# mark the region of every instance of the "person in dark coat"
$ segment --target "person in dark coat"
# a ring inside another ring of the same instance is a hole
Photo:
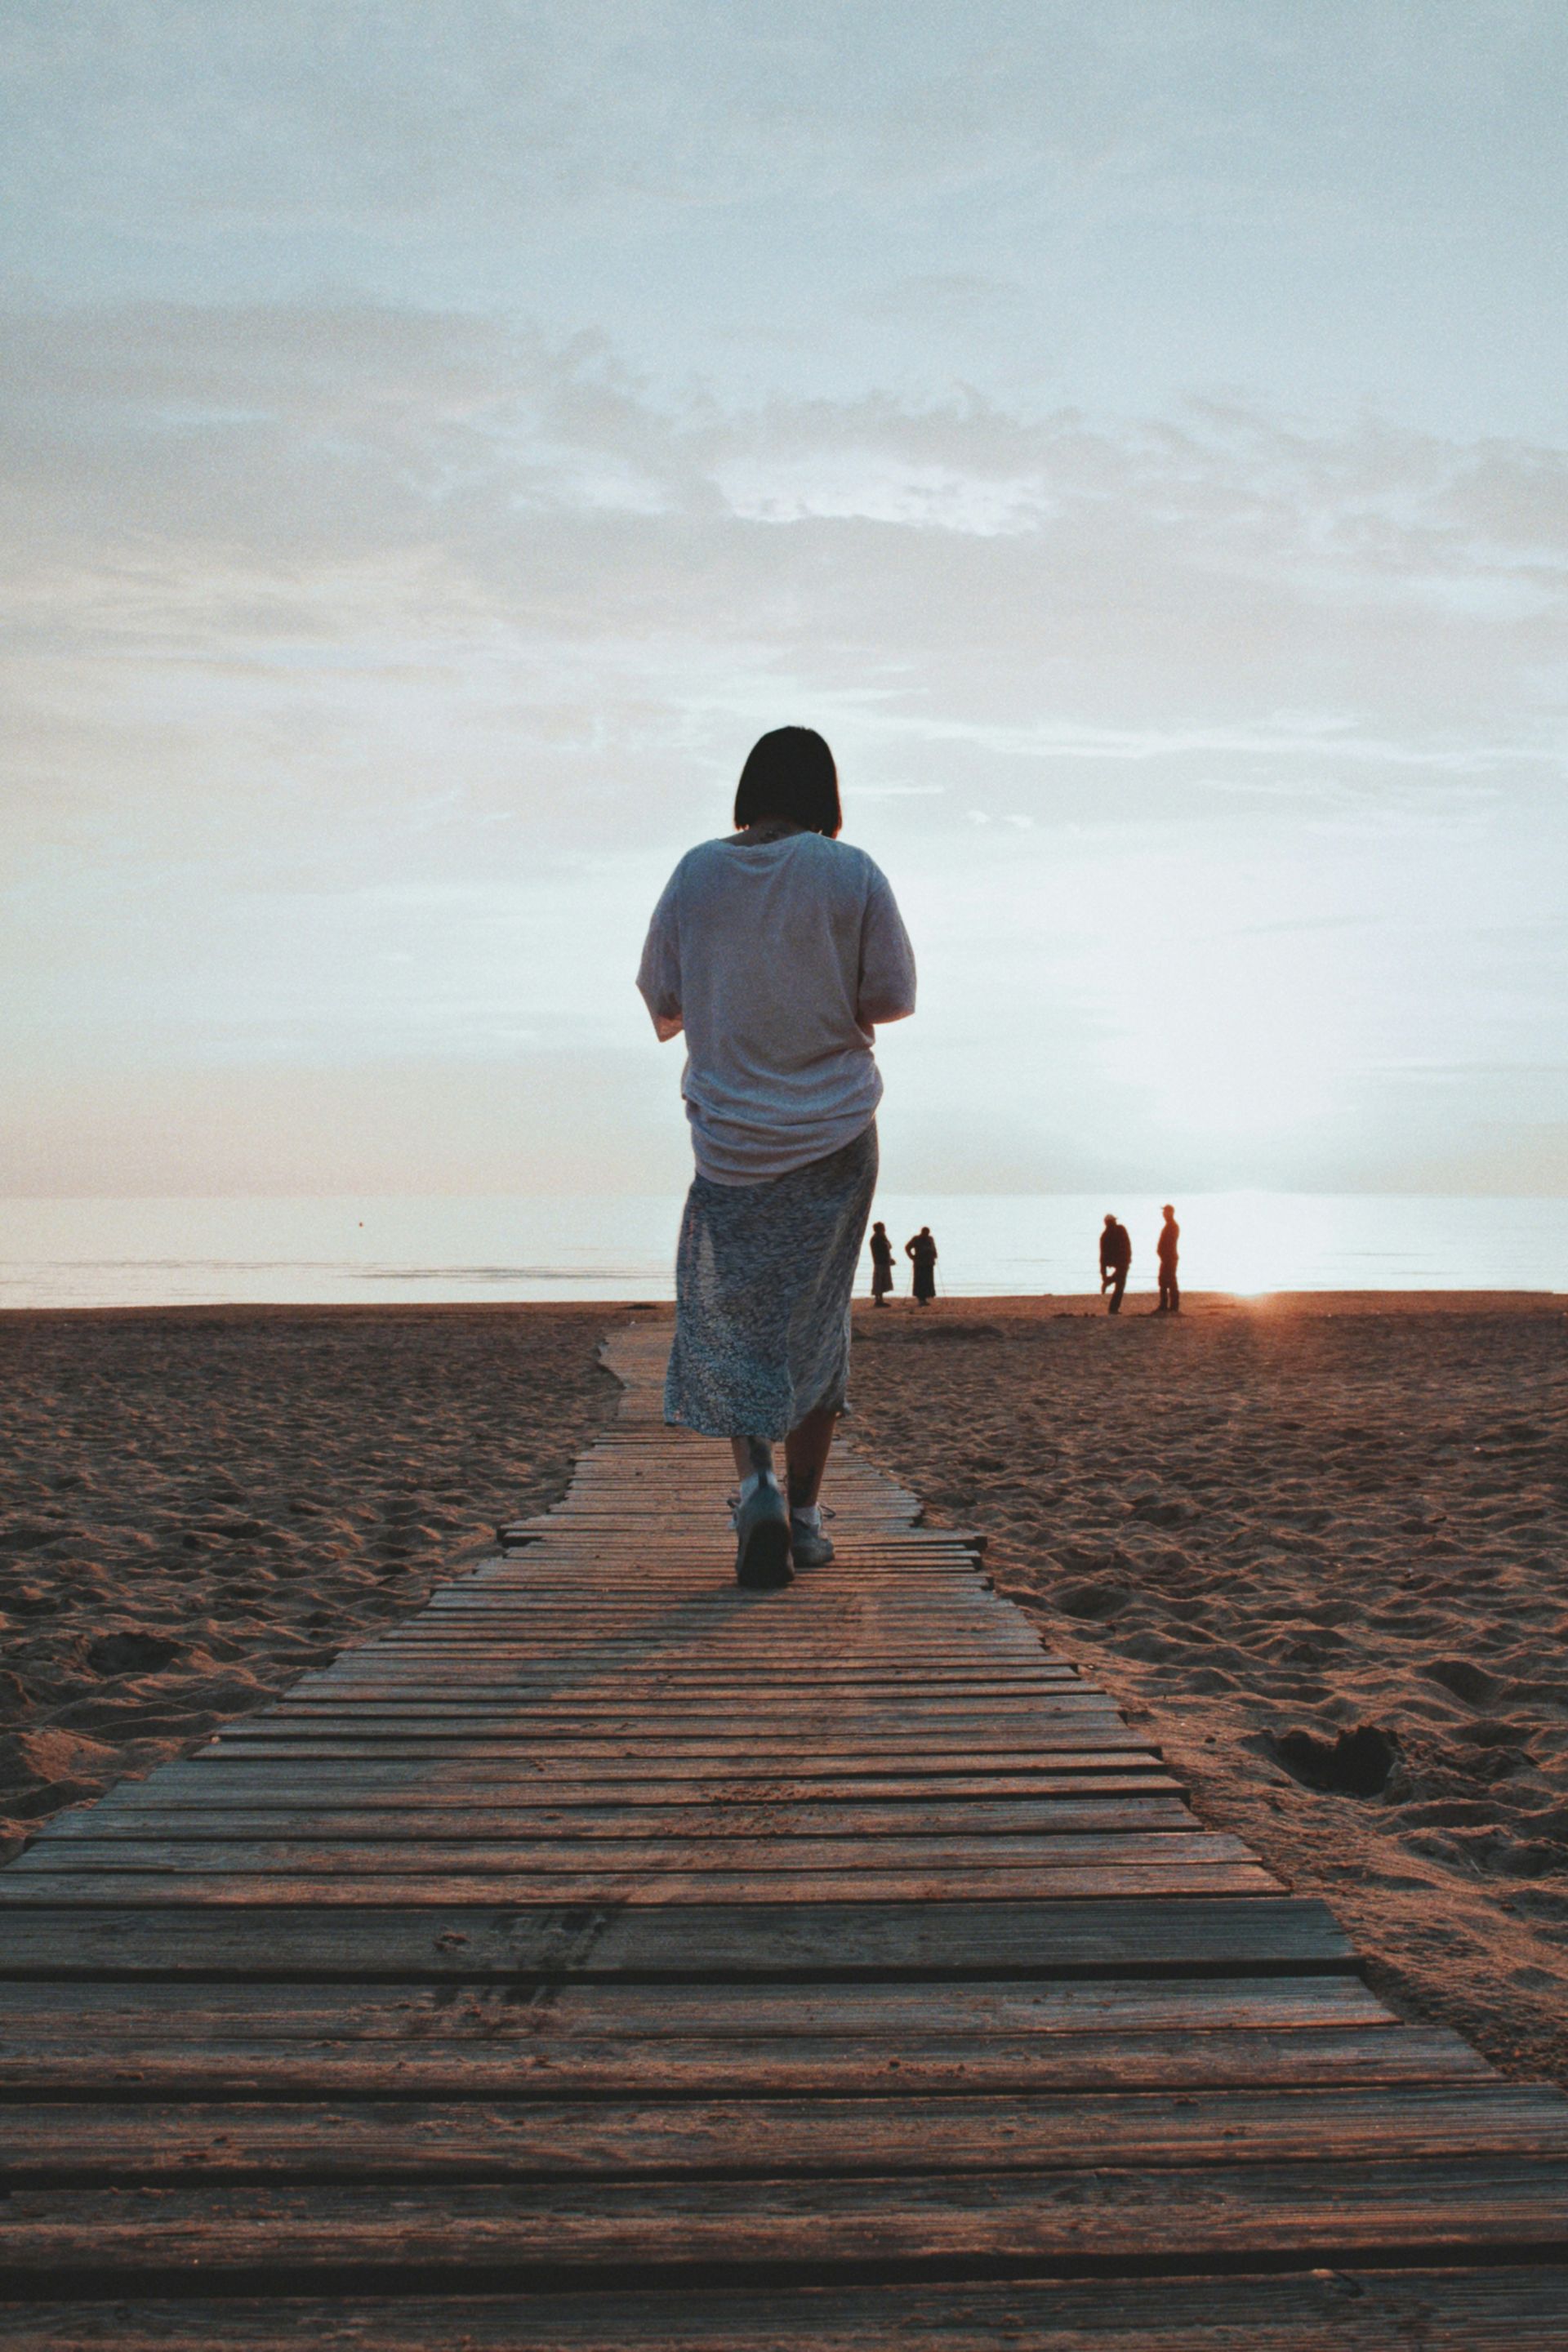
[[[1120,1311],[1131,1261],[1131,1243],[1128,1231],[1112,1213],[1107,1213],[1100,1240],[1100,1293],[1110,1291],[1108,1310],[1112,1316]]]
[[[905,1245],[906,1255],[913,1262],[913,1297],[922,1307],[935,1297],[935,1265],[938,1255],[937,1247],[928,1226],[922,1226],[919,1234],[910,1239]]]
[[[1163,1223],[1157,1243],[1157,1255],[1159,1274],[1159,1301],[1156,1312],[1178,1312],[1180,1308],[1180,1293],[1177,1275],[1179,1234],[1180,1231],[1173,1205],[1165,1204],[1163,1210]]]
[[[879,1308],[884,1306],[886,1295],[894,1288],[893,1251],[883,1223],[879,1221],[874,1223],[869,1240],[869,1247],[873,1268],[871,1289],[874,1305]]]

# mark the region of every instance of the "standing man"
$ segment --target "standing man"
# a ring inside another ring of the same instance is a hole
[[[939,1251],[928,1226],[922,1226],[919,1234],[905,1244],[905,1254],[913,1263],[913,1297],[922,1307],[931,1302],[935,1296],[935,1266]]]
[[[1120,1311],[1131,1260],[1131,1244],[1128,1231],[1112,1213],[1107,1213],[1100,1241],[1100,1293],[1110,1290],[1108,1312],[1113,1315]]]
[[[1159,1297],[1158,1312],[1180,1312],[1180,1294],[1177,1275],[1179,1234],[1180,1231],[1172,1204],[1165,1204],[1163,1210],[1163,1222],[1157,1244],[1157,1255],[1159,1272]]]

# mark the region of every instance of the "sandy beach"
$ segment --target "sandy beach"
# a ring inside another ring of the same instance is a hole
[[[436,1581],[463,1571],[505,1517],[545,1507],[565,1486],[573,1458],[619,1395],[596,1357],[610,1316],[599,1307],[209,1308],[0,1315],[0,1859],[51,1813],[195,1743],[216,1724],[257,1706],[340,1649],[420,1605]]]
[[[1547,1297],[1363,1294],[1247,1303],[1199,1297],[1168,1319],[1134,1297],[1113,1320],[1095,1300],[947,1302],[930,1309],[857,1310],[856,1441],[927,1496],[931,1518],[984,1530],[996,1582],[1033,1613],[1047,1643],[1081,1661],[1162,1743],[1211,1821],[1239,1832],[1291,1884],[1331,1901],[1397,2007],[1457,2025],[1508,2071],[1568,2081],[1568,1385],[1563,1302]]]
[[[1563,1304],[1547,1298],[1364,1296],[1250,1303],[1196,1297],[1172,1321],[1133,1297],[1114,1321],[1090,1298],[858,1307],[854,1442],[925,1496],[931,1517],[985,1532],[988,1566],[1054,1648],[1082,1662],[1167,1751],[1214,1824],[1239,1831],[1283,1877],[1334,1904],[1398,2007],[1458,2025],[1510,2072],[1568,2080],[1568,1508]],[[595,1355],[615,1307],[458,1307],[366,1309],[233,1308],[0,1317],[6,1405],[0,1567],[0,1814],[9,1853],[49,1813],[181,1749],[421,1601],[486,1547],[497,1520],[547,1504],[617,1393]]]

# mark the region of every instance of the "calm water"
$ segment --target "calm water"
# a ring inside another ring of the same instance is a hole
[[[10,1201],[0,1205],[0,1306],[16,1307],[242,1302],[347,1303],[460,1300],[658,1299],[670,1297],[677,1198],[590,1196],[566,1201],[532,1198],[260,1199]],[[1568,1200],[1253,1194],[1188,1195],[1176,1203],[1183,1228],[1182,1281],[1192,1290],[1472,1288],[1568,1290]],[[898,1244],[926,1222],[939,1240],[941,1286],[953,1294],[1072,1293],[1095,1288],[1097,1236],[1105,1209],[1116,1208],[1133,1234],[1133,1290],[1151,1284],[1160,1203],[1132,1196],[880,1195],[878,1206]]]

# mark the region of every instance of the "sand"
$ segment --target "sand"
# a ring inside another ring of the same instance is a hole
[[[574,1456],[614,1407],[620,1390],[595,1360],[600,1337],[616,1316],[600,1307],[449,1307],[352,1309],[243,1308],[0,1315],[0,1859],[51,1813],[199,1742],[216,1725],[264,1703],[302,1672],[422,1603],[435,1582],[463,1571],[505,1518],[544,1507],[564,1488]]]
[[[856,1442],[928,1497],[930,1519],[984,1530],[995,1581],[1029,1611],[1050,1645],[1080,1661],[1165,1748],[1205,1818],[1240,1832],[1294,1888],[1328,1898],[1370,1958],[1379,1989],[1407,2012],[1453,2023],[1510,2073],[1568,2080],[1568,1374],[1563,1300],[1428,1296],[1189,1302],[1171,1319],[1132,1297],[1114,1320],[1091,1300],[960,1302],[857,1313]]]
[[[1173,1322],[1133,1297],[1114,1321],[1091,1300],[944,1302],[858,1312],[855,1442],[927,1496],[931,1518],[984,1530],[987,1565],[1058,1651],[1081,1661],[1167,1751],[1207,1820],[1239,1831],[1289,1884],[1331,1901],[1396,2007],[1458,2025],[1510,2072],[1568,2081],[1568,1507],[1563,1302],[1426,1297],[1239,1303],[1195,1297]],[[595,1361],[611,1307],[416,1307],[0,1315],[0,1812],[8,1853],[50,1812],[184,1748],[420,1601],[486,1548],[497,1522],[549,1502],[619,1392]]]

